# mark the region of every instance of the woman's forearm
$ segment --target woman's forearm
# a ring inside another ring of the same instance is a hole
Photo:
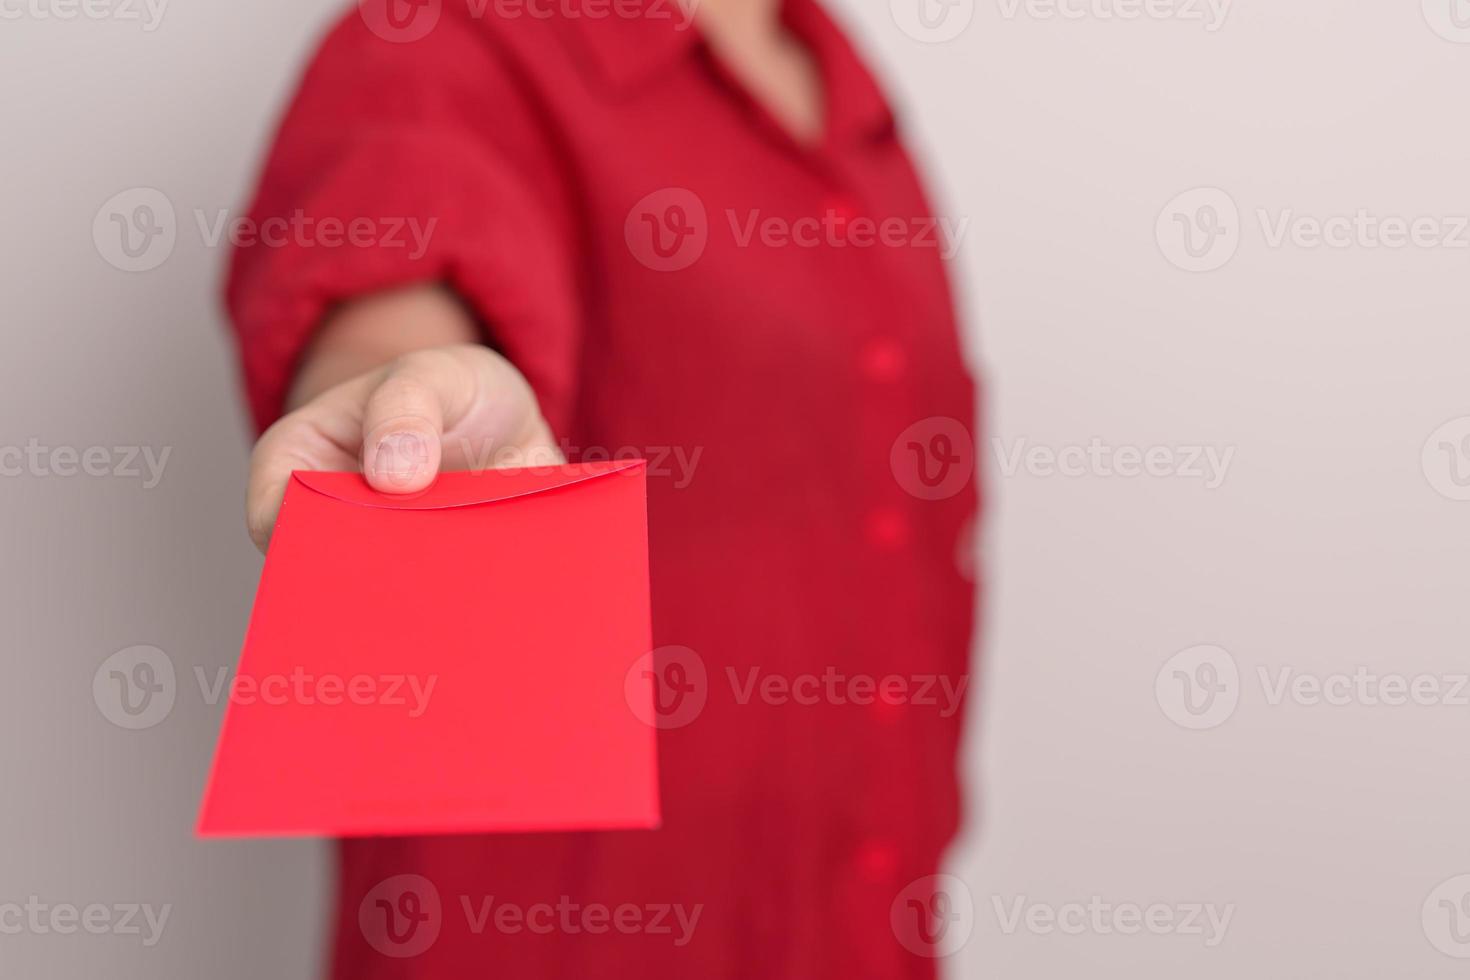
[[[436,285],[423,285],[354,299],[330,313],[302,357],[287,400],[287,410],[296,409],[336,385],[393,362],[401,356],[422,349],[477,342],[480,334],[472,314],[449,289]]]

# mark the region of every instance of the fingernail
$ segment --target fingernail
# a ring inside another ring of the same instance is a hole
[[[423,437],[415,433],[399,432],[385,436],[378,444],[373,461],[373,475],[379,479],[397,484],[408,484],[428,466],[427,446]]]

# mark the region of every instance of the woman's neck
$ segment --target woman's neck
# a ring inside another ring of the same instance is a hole
[[[768,40],[779,32],[781,0],[685,0],[691,7],[706,33],[716,36],[723,44],[735,47],[744,47]]]
[[[823,94],[816,64],[804,45],[787,30],[781,16],[783,0],[685,0],[694,5],[694,18],[716,54],[788,133],[799,142],[810,143],[820,139],[823,122]]]

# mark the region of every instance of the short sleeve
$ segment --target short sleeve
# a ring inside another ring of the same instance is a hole
[[[278,417],[302,351],[332,305],[381,290],[438,281],[454,289],[478,316],[490,342],[526,374],[553,429],[565,432],[575,385],[577,305],[571,243],[574,239],[568,190],[546,129],[479,25],[446,17],[428,36],[411,43],[393,43],[374,35],[354,12],[337,25],[317,52],[278,131],[246,221],[231,223],[232,256],[225,296],[254,421],[262,429]]]

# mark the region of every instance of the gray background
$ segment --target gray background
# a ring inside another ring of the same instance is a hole
[[[1450,0],[1386,4],[1237,0],[1216,30],[1177,16],[1106,17],[1111,3],[1075,0],[1064,18],[1043,3],[957,2],[966,29],[942,44],[906,33],[908,7],[845,0],[842,11],[889,81],[949,215],[970,220],[956,272],[988,383],[991,435],[1004,446],[1211,446],[1235,451],[1220,487],[1190,477],[1004,472],[989,437],[979,446],[990,490],[988,675],[966,775],[986,791],[952,863],[975,909],[963,947],[945,962],[951,976],[1308,977],[1461,976],[1470,946],[1445,941],[1435,888],[1470,869],[1464,770],[1470,706],[1272,703],[1258,673],[1368,671],[1450,679],[1466,671],[1469,510],[1448,470],[1470,409],[1466,248],[1274,245],[1257,215],[1447,217],[1469,213],[1470,128],[1463,124],[1470,32],[1453,27]],[[202,244],[191,214],[240,205],[279,104],[335,2],[174,0],[153,30],[115,15],[65,20],[8,5],[0,27],[0,301],[7,351],[0,364],[0,446],[170,447],[163,480],[24,472],[0,478],[6,548],[0,597],[9,631],[0,690],[0,902],[171,904],[159,943],[119,934],[0,933],[0,976],[78,978],[309,977],[318,966],[327,887],[323,848],[310,843],[197,843],[190,832],[221,708],[202,698],[194,674],[233,663],[259,567],[240,520],[248,437],[215,296],[225,250]],[[1228,935],[1211,948],[1197,935],[1007,929],[996,908],[1087,902],[1233,906]],[[181,216],[175,251],[150,272],[120,272],[93,245],[93,218],[111,196],[137,186],[162,190]],[[179,673],[176,705],[158,725],[130,732],[106,718],[91,695],[94,672],[112,653],[141,643],[162,649]],[[1238,670],[1233,715],[1187,731],[1156,676],[1175,653],[1207,643],[1225,648]],[[1239,208],[1221,247],[1238,249],[1218,270],[1188,273],[1156,220],[1178,193],[1215,187]]]

